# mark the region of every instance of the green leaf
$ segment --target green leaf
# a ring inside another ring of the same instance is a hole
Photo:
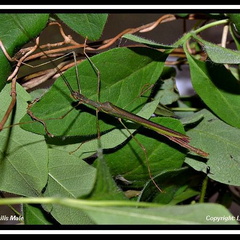
[[[218,204],[209,203],[207,204],[197,204],[182,206],[173,206],[150,208],[141,208],[119,207],[94,207],[90,210],[84,210],[95,222],[97,224],[123,224],[127,225],[136,224],[179,224],[183,225],[202,224],[238,224],[234,216],[223,206]]]
[[[142,187],[150,178],[149,168],[152,176],[170,169],[176,169],[182,166],[185,155],[185,149],[181,148],[164,137],[150,130],[144,129],[143,128],[132,138],[126,131],[125,136],[130,138],[121,146],[114,150],[114,149],[109,153],[106,152],[104,156],[113,176],[125,179],[129,184],[124,186],[124,180],[122,186],[126,188]],[[178,120],[169,118],[153,118],[152,121],[173,129],[179,132],[183,132],[183,128]],[[143,149],[146,148],[146,156]],[[127,127],[131,128],[128,124]]]
[[[92,189],[95,179],[96,172],[94,168],[84,162],[79,160],[78,158],[73,155],[71,155],[67,152],[62,150],[62,151],[54,149],[49,149],[49,174],[48,172],[49,177],[47,189],[48,195],[52,196],[58,193],[59,195],[61,192],[66,193],[62,195],[68,195],[72,197],[79,197],[88,193]],[[81,182],[78,181],[81,179]]]
[[[55,196],[64,197],[77,198],[85,195],[89,193],[93,187],[95,182],[96,172],[94,168],[82,161],[74,155],[70,155],[68,152],[61,150],[56,149],[52,148],[54,149],[49,149],[49,177],[47,186],[43,196],[48,197]],[[57,205],[51,206],[45,206],[46,210],[51,212],[51,214],[59,223],[64,224],[90,224],[92,221],[80,210],[73,209]]]
[[[223,65],[219,64],[213,64],[209,62],[203,62],[196,59],[186,53],[189,62],[191,78],[192,84],[194,89],[200,97],[211,110],[218,116],[227,123],[233,126],[240,128],[240,124],[239,120],[240,116],[240,86],[238,81]]]
[[[208,55],[211,60],[216,63],[229,64],[239,64],[240,62],[240,51],[237,51],[222,47],[204,40],[194,35],[193,36],[194,38],[201,42],[204,46],[204,48]]]
[[[111,173],[110,175],[109,169],[103,156],[102,158],[97,161],[97,176],[94,187],[91,193],[87,196],[86,197],[87,199],[96,200],[124,200],[125,198],[123,194],[117,186],[113,179]]]
[[[186,158],[185,162],[195,169],[195,170],[204,172],[209,174],[208,177],[219,182],[227,184],[239,186],[240,184],[239,172],[240,168],[240,144],[238,140],[240,133],[240,129],[234,128],[223,122],[214,115],[208,111],[204,109],[193,115],[193,117],[198,116],[204,116],[204,118],[193,128],[186,133],[192,138],[193,143],[197,141],[201,143],[201,148],[210,154],[207,162],[202,161],[202,160],[190,155]],[[208,172],[207,167],[210,167],[210,174]],[[191,122],[192,116],[187,119]]]
[[[21,129],[19,125],[14,127],[3,129],[0,133],[0,190],[26,196],[40,196],[42,190],[45,186],[47,182],[47,168],[48,162],[47,151],[47,147],[43,137],[35,134],[32,134]],[[29,96],[21,86],[17,85],[17,105],[5,126],[16,123],[18,123],[26,111],[27,106],[26,101],[29,100]],[[8,83],[1,93],[0,98],[1,105],[0,118],[1,120],[11,100],[10,94],[10,84]]]
[[[240,17],[239,13],[227,13],[226,15],[228,16],[231,22],[232,22],[235,29],[238,34],[240,33]]]
[[[179,93],[177,92],[175,79],[173,77],[169,77],[171,78],[165,79],[163,81],[163,85],[162,83],[161,90],[156,94],[155,98],[158,98],[161,104],[166,105],[171,104],[179,99]]]
[[[91,40],[96,40],[100,38],[106,22],[107,20],[108,14],[71,14],[67,13],[69,14],[57,14],[58,17],[73,30],[79,34],[86,38],[86,37]]]
[[[163,68],[166,55],[158,51],[146,48],[116,48],[97,55],[91,58],[93,62],[100,72],[101,87],[100,98],[101,102],[109,101],[119,107],[131,112],[137,113],[148,99],[151,91],[145,92],[143,96],[139,97],[146,85],[153,84],[158,80]],[[31,110],[36,117],[45,120],[49,132],[57,136],[93,136],[97,134],[96,123],[96,110],[91,107],[82,105],[78,105],[74,110],[72,105],[76,106],[76,104],[70,96],[70,93],[62,79],[60,77],[39,102],[35,103]],[[84,61],[78,66],[81,88],[81,93],[88,98],[95,101],[97,100],[97,89],[98,79],[93,67],[88,61]],[[109,116],[104,113],[99,113],[99,122],[101,131],[104,132],[113,128],[119,125],[119,121],[114,117]],[[73,89],[77,90],[75,67],[63,73],[70,83]],[[46,134],[44,129],[41,123],[36,122],[33,124],[22,125],[24,129],[38,133]],[[27,116],[22,119],[23,122],[30,121],[29,116]],[[58,119],[71,110],[73,110],[62,119]]]
[[[194,187],[199,186],[199,176],[197,176],[195,171],[187,167],[171,170],[166,171],[154,177],[154,180],[162,190],[164,192],[159,192],[155,185],[150,181],[146,184],[141,194],[138,199],[140,201],[151,202],[155,202],[163,204],[176,204],[199,194]]]
[[[168,49],[172,49],[177,48],[177,46],[171,45],[166,45],[154,42],[154,41],[146,39],[142,37],[131,34],[125,34],[121,37],[124,38],[129,39],[129,40],[143,44],[144,44],[151,47],[156,48]]]
[[[26,204],[23,205],[24,220],[24,224],[27,225],[50,225],[54,224],[50,220],[50,215],[45,212],[41,207],[41,206],[32,205]]]
[[[13,56],[20,48],[22,46],[38,35],[43,29],[46,25],[48,20],[48,14],[5,14],[1,13],[0,16],[0,38],[6,50],[10,56]],[[1,49],[0,52],[0,74],[1,78],[0,85],[0,91],[6,83],[6,80],[11,71],[10,65]]]

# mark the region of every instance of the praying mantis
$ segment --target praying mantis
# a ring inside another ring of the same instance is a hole
[[[83,105],[93,107],[97,113],[102,112],[113,117],[112,120],[117,119],[123,124],[123,120],[128,120],[156,132],[162,136],[179,145],[184,148],[189,150],[203,157],[207,157],[209,153],[207,153],[202,150],[192,146],[189,144],[190,140],[188,136],[169,128],[153,122],[145,118],[139,116],[134,113],[116,105],[108,101],[100,101],[99,93],[101,93],[103,84],[101,82],[103,75],[101,70],[99,70],[100,74],[97,78],[97,89],[98,93],[94,95],[95,100],[91,99],[87,97],[87,93],[83,94],[78,91],[73,90],[73,87],[69,83],[67,78],[62,72],[59,80],[64,82],[65,89],[63,95],[64,96],[69,99],[69,92],[66,96],[65,91],[67,85],[67,89],[70,93],[70,99],[74,99],[78,102],[74,105],[77,107],[81,107]],[[51,121],[54,117],[49,117],[49,121],[42,117],[37,115],[34,111],[34,107],[29,109],[32,114],[30,117],[41,125],[44,124],[49,133],[52,134],[51,130],[49,130],[49,126]],[[89,58],[87,57],[86,61],[89,61],[89,67],[97,66],[97,71],[99,67],[99,62],[94,60],[94,58]],[[162,63],[164,63],[165,58],[164,54],[159,53],[155,50],[151,52],[160,56],[154,64],[158,65],[159,59],[162,59]],[[137,51],[137,55],[139,56],[144,53],[138,48],[134,48],[130,51]],[[98,134],[98,138],[100,138],[100,131],[103,131],[100,124],[97,130]],[[133,104],[133,109],[140,105],[141,105],[141,101],[140,103]],[[156,79],[157,74],[153,72],[154,78],[152,79],[153,83]],[[84,110],[81,110],[80,118],[82,117]],[[86,74],[79,71],[80,79],[82,74]],[[98,122],[98,114],[94,116]],[[93,76],[96,78],[96,74],[92,71]],[[128,55],[130,53],[129,49],[126,49]],[[144,79],[145,83],[148,83],[148,79]],[[144,148],[140,142],[140,146],[144,151]],[[134,136],[131,133],[130,135],[134,140]],[[90,85],[93,84],[89,82],[86,84]],[[152,60],[148,60],[150,65]],[[64,119],[65,118],[65,114],[62,115]],[[40,102],[44,102],[44,100],[40,100]],[[117,62],[118,57],[115,57]],[[69,104],[69,102],[65,104]],[[118,73],[111,73],[114,74]]]

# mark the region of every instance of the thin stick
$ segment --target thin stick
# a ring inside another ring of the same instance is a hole
[[[0,123],[0,131],[2,130],[12,111],[16,103],[17,94],[16,89],[16,82],[17,76],[16,76],[12,79],[11,88],[11,94],[10,94],[12,98],[11,103],[9,105],[7,110]]]

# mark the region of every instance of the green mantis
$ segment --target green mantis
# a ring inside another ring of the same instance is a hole
[[[114,105],[110,102],[105,102],[103,103],[97,102],[87,98],[83,95],[78,92],[74,91],[71,92],[71,93],[74,99],[79,101],[79,104],[85,104],[90,105],[94,107],[99,111],[101,111],[121,119],[130,120],[137,123],[158,133],[166,137],[170,140],[191,151],[192,151],[201,156],[206,157],[209,155],[205,152],[200,149],[194,147],[190,145],[189,144],[189,137],[185,135],[163,126],[159,124],[157,124],[146,119],[129,112]]]
[[[65,75],[61,74],[61,77],[65,83],[71,94],[72,98],[78,101],[77,105],[83,104],[95,108],[99,112],[103,112],[114,117],[115,117],[121,121],[120,119],[129,120],[138,124],[146,128],[150,129],[167,138],[171,141],[176,143],[181,146],[203,157],[207,157],[209,153],[207,153],[202,150],[189,145],[190,139],[188,136],[161,125],[139,116],[133,113],[119,107],[108,101],[104,102],[100,102],[99,98],[100,88],[100,73],[98,69],[92,61],[85,52],[85,47],[84,52],[86,59],[90,64],[95,71],[97,78],[97,89],[98,91],[97,96],[97,100],[93,100],[88,98],[84,95],[80,93],[80,87],[79,78],[77,81],[77,85],[78,91],[74,91],[70,84]],[[78,70],[75,64],[75,72],[78,79]],[[75,55],[73,59],[76,59]],[[97,132],[100,132],[99,128]],[[100,136],[100,134],[97,135]],[[85,44],[86,46],[86,41]]]

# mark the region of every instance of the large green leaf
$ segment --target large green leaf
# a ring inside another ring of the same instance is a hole
[[[187,119],[192,123],[192,118],[196,118],[197,115],[203,117],[201,121],[192,129],[186,133],[192,138],[193,143],[197,141],[201,143],[202,148],[209,153],[209,159],[205,162],[195,157],[189,155],[185,162],[198,171],[204,172],[208,174],[209,178],[227,184],[239,186],[240,184],[240,179],[239,175],[240,167],[240,142],[239,144],[240,129],[234,128],[223,122],[210,112],[206,110],[202,110]]]
[[[43,29],[46,25],[48,20],[49,14],[10,14],[0,13],[0,39],[2,42],[9,55],[12,56],[18,51],[21,46],[28,42],[33,38],[37,36]],[[8,61],[2,51],[0,49],[0,75],[1,79],[0,84],[0,91],[6,83],[6,80],[10,72],[10,65]]]
[[[3,129],[0,133],[0,190],[26,196],[40,196],[42,190],[45,186],[47,182],[47,172],[48,158],[47,147],[43,137],[35,134],[30,133],[21,129],[20,126],[13,126],[15,127]],[[17,107],[13,110],[13,114],[6,123],[5,126],[16,123],[18,123],[26,111],[27,106],[26,101],[29,100],[29,95],[17,84]],[[0,118],[2,118],[11,100],[10,94],[10,84],[8,84],[1,93],[0,98],[1,105]]]
[[[48,183],[45,191],[43,196],[49,197],[54,196],[76,198],[83,196],[89,193],[92,189],[95,182],[96,172],[94,168],[82,161],[74,155],[71,155],[67,152],[63,150],[59,150],[54,148],[49,150],[49,164]],[[91,220],[80,210],[70,208],[62,206],[57,205],[49,206],[49,205],[44,208],[50,212],[53,217],[62,224],[90,224]]]
[[[116,177],[120,176],[129,183],[125,186],[123,180],[123,187],[127,188],[142,187],[150,178],[150,174],[153,176],[170,169],[176,169],[182,166],[185,155],[185,149],[180,147],[174,143],[171,142],[164,137],[150,130],[144,129],[142,128],[140,132],[133,136],[134,138],[125,132],[129,138],[128,141],[118,148],[113,150],[109,153],[105,153],[105,158],[113,176]],[[154,118],[152,121],[173,129],[179,132],[184,132],[183,127],[178,120],[169,118]]]
[[[240,128],[240,121],[239,123],[240,115],[240,86],[238,80],[232,75],[230,71],[226,69],[223,65],[219,64],[213,64],[209,61],[205,62],[200,61],[191,56],[191,55],[186,52],[190,68],[191,79],[194,89],[200,97],[211,110],[223,120],[229,124],[236,127]]]
[[[143,96],[139,97],[145,87],[155,83],[158,79],[162,71],[166,55],[158,51],[146,48],[116,48],[92,57],[92,61],[100,72],[101,88],[100,98],[101,102],[109,101],[121,108],[136,113],[139,111],[148,98],[150,91],[145,92]],[[46,121],[49,132],[57,136],[75,136],[79,135],[83,136],[96,135],[97,131],[96,126],[96,110],[89,106],[79,105],[76,110],[72,108],[73,100],[70,96],[69,90],[61,78],[59,78],[52,87],[39,102],[35,103],[31,110],[35,116]],[[81,89],[81,93],[88,98],[97,101],[97,75],[89,61],[85,61],[78,65],[78,69],[80,78]],[[113,128],[120,123],[115,117],[108,116],[107,114],[99,113],[99,122],[101,131],[105,131]],[[41,123],[37,122],[36,123],[23,125],[24,129],[42,134],[46,134],[44,129]],[[73,89],[77,90],[75,67],[63,74],[70,83]],[[63,119],[58,119],[71,110],[73,110]],[[25,122],[30,120],[28,115],[21,121]],[[149,117],[153,113],[149,113]],[[58,118],[53,120],[52,118]]]
[[[210,203],[208,204],[197,204],[181,206],[173,206],[150,208],[141,208],[119,207],[92,207],[92,209],[84,210],[97,224],[160,224],[176,224],[181,225],[204,224],[238,224],[235,218],[226,208],[221,205],[217,204]]]
[[[86,38],[86,37],[91,40],[96,40],[100,38],[106,22],[108,15],[106,14],[76,14],[68,13],[66,14],[57,14],[58,17],[66,24],[72,29],[79,34]]]

